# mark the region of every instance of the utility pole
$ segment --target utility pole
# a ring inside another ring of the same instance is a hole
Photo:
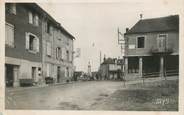
[[[124,38],[123,40],[124,36],[119,30],[119,28],[117,29],[118,37],[118,44],[120,45],[121,51],[121,56],[124,61],[123,55],[124,57],[124,51],[125,53],[124,49],[125,51],[125,42]],[[121,65],[122,76],[123,78],[124,86],[125,88],[125,82],[124,69],[123,65]],[[121,36],[121,37],[120,38],[120,36]]]
[[[101,64],[101,49],[100,51],[100,66]]]
[[[119,44],[121,48],[121,52],[122,58],[124,55],[124,50],[125,40],[123,39],[124,35],[119,31],[119,27],[118,30],[118,44]],[[121,36],[121,37],[120,38],[120,36]]]

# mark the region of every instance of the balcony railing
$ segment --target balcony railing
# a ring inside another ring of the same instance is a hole
[[[173,49],[171,48],[152,48],[150,52],[153,54],[163,54],[164,53],[169,54],[173,52]]]

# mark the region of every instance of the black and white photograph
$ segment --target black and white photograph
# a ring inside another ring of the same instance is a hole
[[[73,2],[63,1],[53,2],[49,1],[43,2],[5,2],[4,5],[4,61],[4,73],[3,77],[4,91],[4,110],[56,110],[79,111],[160,111],[166,111],[176,112],[180,111],[180,90],[181,76],[180,49],[181,35],[180,31],[182,16],[181,10],[182,8],[182,0],[128,0],[102,1],[104,0],[94,1],[90,0],[77,2],[74,0],[69,0]]]

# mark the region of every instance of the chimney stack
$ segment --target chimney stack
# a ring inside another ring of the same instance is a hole
[[[104,53],[104,62],[106,59],[106,55]]]
[[[126,28],[126,34],[129,30],[129,28]]]
[[[140,14],[140,20],[142,20],[143,16],[143,14]]]

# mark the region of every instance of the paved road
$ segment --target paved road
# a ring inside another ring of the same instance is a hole
[[[6,102],[5,100],[6,105],[6,109],[52,109],[71,110],[78,110],[82,109],[89,110],[93,105],[98,103],[98,101],[103,99],[107,97],[113,93],[117,90],[123,87],[123,83],[122,82],[104,81],[89,81],[85,82],[78,82],[70,84],[61,85],[46,87],[29,89],[25,90],[6,90]]]

